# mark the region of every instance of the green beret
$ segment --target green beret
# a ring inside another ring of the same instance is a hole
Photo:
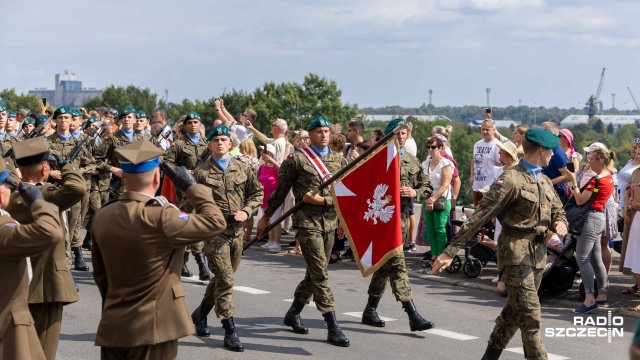
[[[136,110],[131,106],[124,106],[126,107],[122,108],[119,114],[119,119],[129,114],[135,114],[136,112]]]
[[[185,123],[189,120],[196,120],[201,121],[201,118],[199,114],[193,111],[192,111],[188,113],[183,121],[183,124],[187,124]],[[228,129],[227,130],[228,132]]]
[[[46,115],[40,115],[37,117],[36,124],[34,125],[38,126],[42,123],[48,120],[50,118]]]
[[[33,119],[29,118],[27,118],[27,119],[23,121],[22,126],[23,127],[30,124],[35,125],[35,123]]]
[[[0,102],[0,112],[2,112],[6,111],[6,107],[4,103],[2,102]]]
[[[54,112],[52,118],[53,119],[55,120],[58,116],[64,114],[70,114],[68,115],[73,116],[72,113],[72,109],[68,106],[64,106],[57,108]]]
[[[71,111],[72,117],[82,117],[82,112],[78,109],[72,108]]]
[[[394,130],[400,123],[405,121],[405,119],[403,118],[397,118],[390,121],[384,131],[385,136],[386,135]]]
[[[230,133],[228,128],[224,125],[219,125],[213,129],[207,137],[207,141],[210,141],[213,137],[218,136],[225,136],[230,137]]]
[[[525,138],[534,145],[541,146],[548,149],[552,149],[557,147],[560,145],[560,141],[559,137],[555,135],[550,131],[545,129],[537,128],[529,128],[525,134]]]
[[[146,118],[148,119],[149,117],[145,111],[141,110],[138,110],[134,113],[136,113],[136,118],[138,119],[142,118]]]
[[[330,123],[328,119],[324,116],[319,116],[315,118],[311,121],[311,122],[307,128],[307,131],[311,131],[317,127],[329,127]]]
[[[16,118],[16,115],[14,111],[8,109],[6,111],[7,113],[7,117],[10,118]]]
[[[95,116],[92,116],[88,118],[85,123],[84,128],[85,129],[89,128],[91,124],[96,122],[99,121]]]

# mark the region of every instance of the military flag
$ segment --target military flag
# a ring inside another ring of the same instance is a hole
[[[345,231],[356,261],[364,278],[373,273],[391,257],[402,252],[402,240],[400,206],[400,180],[399,157],[397,146],[395,139],[391,137],[367,158],[356,165],[338,182],[333,185],[331,192],[342,226]]]

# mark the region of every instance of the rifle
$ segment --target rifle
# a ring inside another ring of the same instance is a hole
[[[90,140],[93,140],[100,129],[100,127],[96,127],[91,130],[91,132],[80,141],[75,144],[77,145],[74,146],[65,160],[74,161],[80,153],[83,148],[89,144]]]
[[[157,140],[156,144],[155,145],[162,149],[162,147],[160,143],[161,140],[166,140],[171,132],[171,128],[168,124],[163,127],[159,129],[155,135],[153,135]]]
[[[25,138],[25,140],[29,139],[34,138],[41,135],[43,132],[46,126],[50,121],[51,123],[51,118],[49,118],[45,121],[44,121],[28,135]],[[5,157],[12,157],[13,155],[13,148],[11,148],[2,156]]]
[[[194,170],[198,168],[208,159],[211,154],[211,150],[207,147],[198,159],[193,169]]]

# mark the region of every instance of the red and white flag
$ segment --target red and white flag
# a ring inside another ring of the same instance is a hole
[[[402,240],[400,206],[400,179],[399,156],[395,139],[391,138],[387,143],[381,146],[367,159],[358,164],[330,190],[343,228],[347,236],[356,261],[364,278],[373,273],[390,258],[402,252]]]

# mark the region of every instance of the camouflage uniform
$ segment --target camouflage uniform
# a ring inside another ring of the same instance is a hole
[[[12,143],[19,141],[18,137],[13,136],[8,133],[6,133],[4,138],[0,141],[0,152],[1,150],[0,156],[4,157],[4,153],[5,155],[11,148],[12,150]]]
[[[452,257],[482,226],[495,217],[500,221],[503,227],[498,243],[498,268],[503,271],[502,281],[506,284],[508,296],[506,304],[497,320],[488,345],[498,349],[504,349],[517,330],[521,331],[524,352],[527,359],[547,359],[547,354],[540,335],[541,315],[539,300],[537,294],[546,262],[547,247],[544,238],[547,230],[553,230],[553,224],[557,222],[567,222],[562,205],[549,178],[542,174],[537,181],[522,162],[503,173],[480,202],[475,212],[463,225],[456,235],[452,243],[444,252]]]
[[[244,230],[242,223],[233,219],[234,213],[238,211],[244,211],[249,217],[263,202],[263,189],[253,172],[246,164],[231,158],[226,171],[222,171],[212,158],[204,164],[193,174],[197,182],[211,188],[215,202],[222,212],[227,222],[227,228],[204,246],[204,251],[208,260],[209,267],[215,278],[208,284],[203,301],[210,305],[215,305],[215,311],[218,318],[227,319],[233,316],[234,308],[232,290],[234,279],[234,273],[237,269],[241,260]]]
[[[98,144],[95,154],[95,158],[97,169],[107,174],[110,174],[110,168],[115,167],[120,168],[120,163],[115,154],[114,150],[120,147],[145,138],[145,135],[138,133],[134,133],[133,138],[129,141],[123,132],[121,129],[110,135]],[[113,193],[109,195],[113,198],[118,198],[124,190],[124,186],[120,178],[116,176],[113,176],[109,190]],[[155,138],[151,141],[155,143]]]
[[[91,184],[89,206],[90,214],[97,212],[110,198],[109,189],[111,177],[110,172],[106,172],[98,168],[95,173],[91,177]],[[101,143],[105,141],[108,137],[103,137],[97,142],[92,142],[89,146],[89,150],[94,158],[97,154],[97,150]]]
[[[71,248],[75,247],[79,247],[82,243],[80,239],[80,228],[82,224],[81,213],[82,201],[74,204],[66,214],[67,220],[67,229],[65,239],[68,259],[71,264]],[[69,141],[63,142],[56,132],[47,138],[51,155],[59,157],[61,161],[66,159],[71,151],[81,140],[70,135]],[[84,147],[74,161],[74,164],[77,165],[85,180],[87,188],[89,188],[88,177],[96,170],[95,161],[89,152]],[[62,170],[56,161],[49,161],[51,170]],[[49,180],[54,182],[54,178]]]
[[[303,256],[307,265],[305,277],[296,288],[294,295],[296,301],[308,304],[313,296],[317,308],[322,314],[335,311],[335,302],[328,283],[327,263],[333,246],[334,238],[334,232],[338,224],[337,215],[329,189],[324,189],[320,194],[326,201],[326,205],[317,205],[307,204],[299,210],[293,214],[293,226],[297,229],[296,238],[300,243]],[[291,188],[296,201],[300,203],[307,192],[316,190],[322,182],[319,175],[307,158],[300,152],[296,152],[282,163],[279,171],[278,186],[270,198],[265,212],[268,216],[272,216],[285,199]],[[339,153],[331,151],[322,159],[330,173],[334,174],[341,168],[343,156]]]
[[[404,253],[401,253],[392,257],[383,265],[373,273],[369,287],[368,294],[375,297],[382,297],[386,287],[387,279],[390,279],[390,284],[397,301],[406,302],[412,300],[412,296],[408,274],[405,263]],[[414,156],[405,151],[400,158],[400,185],[413,188],[416,192],[416,201],[421,201],[430,197],[433,192],[433,188],[428,178],[422,170],[420,161]],[[412,235],[408,233],[409,213],[409,208],[411,205],[411,198],[407,197],[401,197],[401,219],[403,242]]]
[[[196,145],[187,135],[181,139],[176,140],[173,145],[164,156],[164,161],[177,166],[183,166],[188,170],[193,170],[198,160],[207,147],[207,142],[202,136]],[[178,200],[178,206],[181,211],[188,213],[192,212],[193,208],[182,191],[176,190],[176,196]],[[186,247],[194,254],[202,253],[204,244],[203,241]]]

